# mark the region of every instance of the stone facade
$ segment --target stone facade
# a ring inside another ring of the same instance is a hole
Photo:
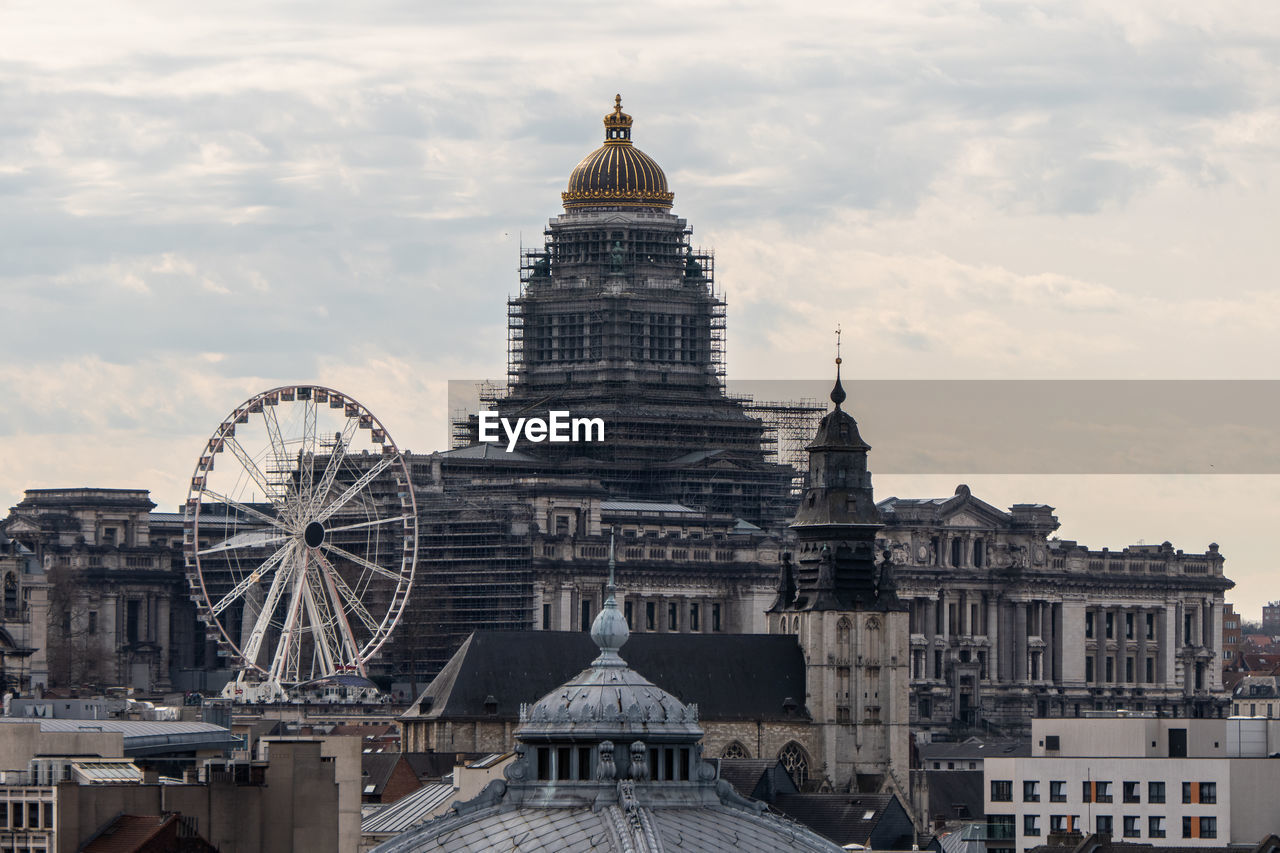
[[[996,728],[1010,733],[1025,730],[1031,716],[1078,716],[1086,711],[1124,709],[1182,716],[1220,716],[1227,707],[1222,681],[1223,595],[1233,584],[1223,576],[1223,559],[1215,543],[1204,553],[1186,554],[1168,543],[1098,551],[1050,536],[1059,526],[1052,507],[1021,503],[1004,512],[972,496],[962,485],[951,499],[885,500],[879,506],[886,523],[881,544],[893,558],[900,596],[910,609],[912,687],[911,720],[919,728]]]
[[[3,531],[34,560],[47,580],[48,623],[45,637],[31,638],[47,650],[49,684],[64,687],[127,686],[150,690],[170,689],[173,669],[206,663],[197,655],[206,645],[193,603],[188,599],[182,563],[180,519],[150,512],[155,506],[144,489],[30,489],[4,522]]]
[[[0,583],[3,589],[3,609],[0,613],[0,676],[3,689],[23,691],[47,686],[49,678],[47,638],[48,608],[48,579],[40,561],[31,550],[11,539],[0,530]]]

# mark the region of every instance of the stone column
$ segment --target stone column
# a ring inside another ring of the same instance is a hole
[[[1003,661],[998,649],[1003,636],[998,629],[999,613],[996,595],[988,594],[986,604],[986,635],[989,641],[988,652],[988,678],[994,682],[1001,681],[999,667]]]
[[[1076,600],[1066,600],[1061,606],[1058,636],[1057,640],[1061,683],[1068,685],[1080,685],[1084,683],[1085,649],[1086,640],[1084,635],[1085,609],[1083,602]]]
[[[1027,628],[1028,602],[1014,602],[1014,639],[1013,662],[1013,680],[1017,683],[1026,683],[1028,679]]]
[[[1145,620],[1146,614],[1146,607],[1136,609],[1135,616],[1135,632],[1137,640],[1137,649],[1135,657],[1135,683],[1145,684],[1145,665],[1147,653]]]

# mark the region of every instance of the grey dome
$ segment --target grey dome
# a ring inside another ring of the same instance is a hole
[[[701,738],[696,705],[687,706],[619,661],[620,665],[602,664],[598,658],[592,666],[532,705],[521,707],[519,739],[526,742],[557,739],[590,737],[611,738],[620,742],[634,739],[695,742]]]
[[[701,851],[705,853],[772,853],[776,851],[805,851],[809,853],[839,853],[840,847],[792,821],[768,813],[758,814],[721,804],[698,807],[625,810],[615,804],[596,811],[591,808],[547,809],[490,807],[477,812],[442,817],[376,847],[373,853],[417,853],[421,851],[448,851],[452,853],[488,853],[495,850],[540,850],[573,853],[580,851],[631,851],[647,853],[654,851]]]

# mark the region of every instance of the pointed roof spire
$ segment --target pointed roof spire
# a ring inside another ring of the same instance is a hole
[[[835,332],[837,352],[835,363],[837,367],[837,374],[835,384],[831,393],[830,398],[835,405],[837,411],[839,411],[842,403],[848,398],[842,386],[840,378],[840,366],[842,363],[842,359],[840,355],[841,333],[841,329],[839,324]]]

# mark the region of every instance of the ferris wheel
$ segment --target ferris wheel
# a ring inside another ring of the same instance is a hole
[[[342,675],[367,685],[368,664],[389,637],[403,611],[413,579],[417,553],[416,508],[407,464],[381,422],[350,396],[318,385],[292,385],[261,392],[234,409],[209,438],[196,466],[184,512],[184,540],[187,576],[203,620],[215,629],[220,644],[238,659],[240,673],[223,694],[244,701],[283,701],[297,685]]]

